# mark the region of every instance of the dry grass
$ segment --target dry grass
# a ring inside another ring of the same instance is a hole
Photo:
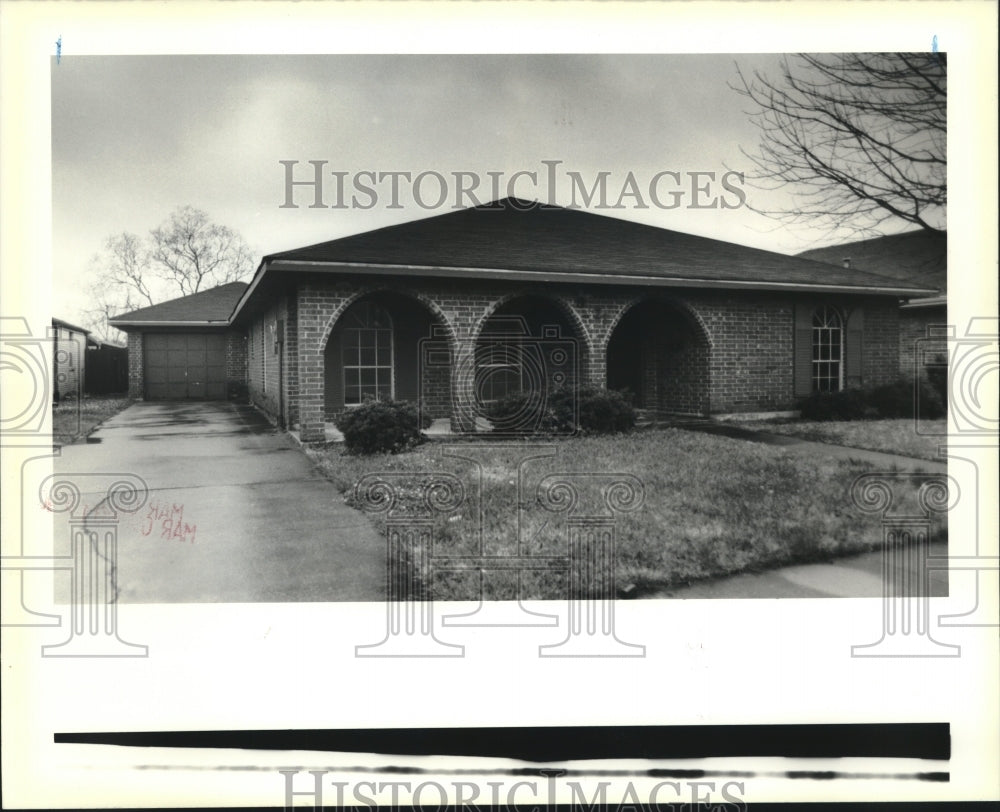
[[[550,442],[553,455],[520,463],[529,450],[513,442],[505,445],[427,443],[411,452],[394,456],[351,457],[338,445],[308,452],[319,468],[357,508],[362,502],[354,488],[360,477],[376,472],[406,485],[392,515],[432,518],[435,537],[435,555],[468,555],[480,552],[479,516],[482,512],[482,552],[493,555],[514,555],[520,538],[521,554],[566,555],[567,545],[566,513],[551,513],[540,504],[539,483],[547,475],[566,471],[579,486],[578,515],[604,513],[601,489],[608,478],[579,475],[621,472],[639,477],[645,490],[645,504],[640,510],[616,515],[618,587],[633,583],[642,591],[723,575],[829,558],[877,548],[882,536],[878,518],[859,512],[848,494],[855,477],[870,470],[864,463],[846,460],[828,461],[784,453],[780,448],[675,429],[660,429],[613,437],[576,438]],[[440,514],[427,510],[420,490],[431,472],[451,472],[466,485],[466,500],[458,509]],[[434,598],[466,599],[478,596],[478,573],[460,573],[434,579]],[[522,597],[550,598],[566,595],[559,575],[522,573]],[[514,575],[503,573],[486,579],[486,598],[511,598],[516,588]],[[370,513],[378,529],[384,529],[385,513]]]
[[[128,397],[107,396],[105,397],[86,397],[80,401],[68,400],[53,407],[52,423],[53,441],[55,445],[67,445],[86,437],[104,421],[120,412],[132,403]]]

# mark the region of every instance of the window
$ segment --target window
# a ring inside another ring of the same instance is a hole
[[[391,319],[385,310],[371,302],[363,302],[353,306],[345,315],[341,339],[344,394],[344,405],[358,405],[368,398],[383,400],[392,398],[393,329]]]
[[[486,403],[493,402],[522,391],[522,378],[521,353],[516,345],[498,342],[482,347],[478,353],[477,364],[477,394],[480,401]]]
[[[835,392],[841,390],[843,383],[843,348],[844,334],[842,318],[836,310],[830,307],[820,307],[813,312],[812,327],[812,391]]]

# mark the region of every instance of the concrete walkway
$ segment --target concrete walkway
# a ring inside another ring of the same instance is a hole
[[[118,472],[138,475],[149,485],[149,499],[144,509],[120,518],[116,586],[119,601],[141,603],[180,602],[382,601],[385,587],[385,543],[364,515],[346,506],[334,487],[317,473],[288,436],[274,428],[250,407],[221,403],[138,402],[102,425],[85,443],[64,447],[55,462],[56,473],[67,476]],[[57,551],[69,552],[67,516],[55,513]],[[78,477],[85,499],[101,500],[86,476]],[[67,583],[56,597],[65,598]]]
[[[819,598],[842,597],[852,598],[883,597],[882,551],[875,551],[824,563],[796,565],[758,573],[748,573],[694,583],[690,585],[662,590],[643,596],[650,598],[710,599],[730,599]],[[946,570],[935,569],[930,572],[930,597],[944,597],[948,595],[948,575]],[[929,544],[929,555],[934,558],[947,556],[947,543]]]

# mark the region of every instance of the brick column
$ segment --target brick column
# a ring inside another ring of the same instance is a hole
[[[324,308],[321,303],[322,296],[308,285],[304,284],[299,286],[297,294],[298,337],[297,360],[300,439],[304,443],[325,441],[324,363],[323,342],[326,318],[330,315],[330,309]]]
[[[128,394],[130,398],[140,400],[144,399],[144,391],[143,380],[144,376],[143,359],[143,333],[130,331],[127,335],[128,359]]]
[[[475,341],[471,334],[471,330],[464,326],[456,328],[456,339],[450,377],[451,398],[450,409],[450,417],[451,431],[459,433],[467,433],[475,430],[476,403],[475,382],[476,361],[475,356]]]

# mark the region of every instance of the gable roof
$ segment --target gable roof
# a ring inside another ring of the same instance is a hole
[[[58,318],[52,316],[51,322],[54,327],[59,327],[84,334],[89,335],[91,331]]]
[[[900,234],[873,238],[801,252],[800,257],[841,265],[845,259],[849,259],[851,268],[872,273],[945,293],[947,288],[947,232],[933,232],[921,229]]]
[[[177,298],[110,318],[109,323],[118,328],[133,326],[227,326],[233,309],[247,288],[247,284],[242,282],[232,282],[187,296]]]
[[[746,289],[822,289],[904,296],[926,295],[934,291],[913,284],[880,278],[861,271],[642,224],[584,211],[509,198],[492,203],[383,228],[264,257],[259,271],[330,271],[403,275],[517,279],[547,281],[569,281],[595,284],[622,283]]]

